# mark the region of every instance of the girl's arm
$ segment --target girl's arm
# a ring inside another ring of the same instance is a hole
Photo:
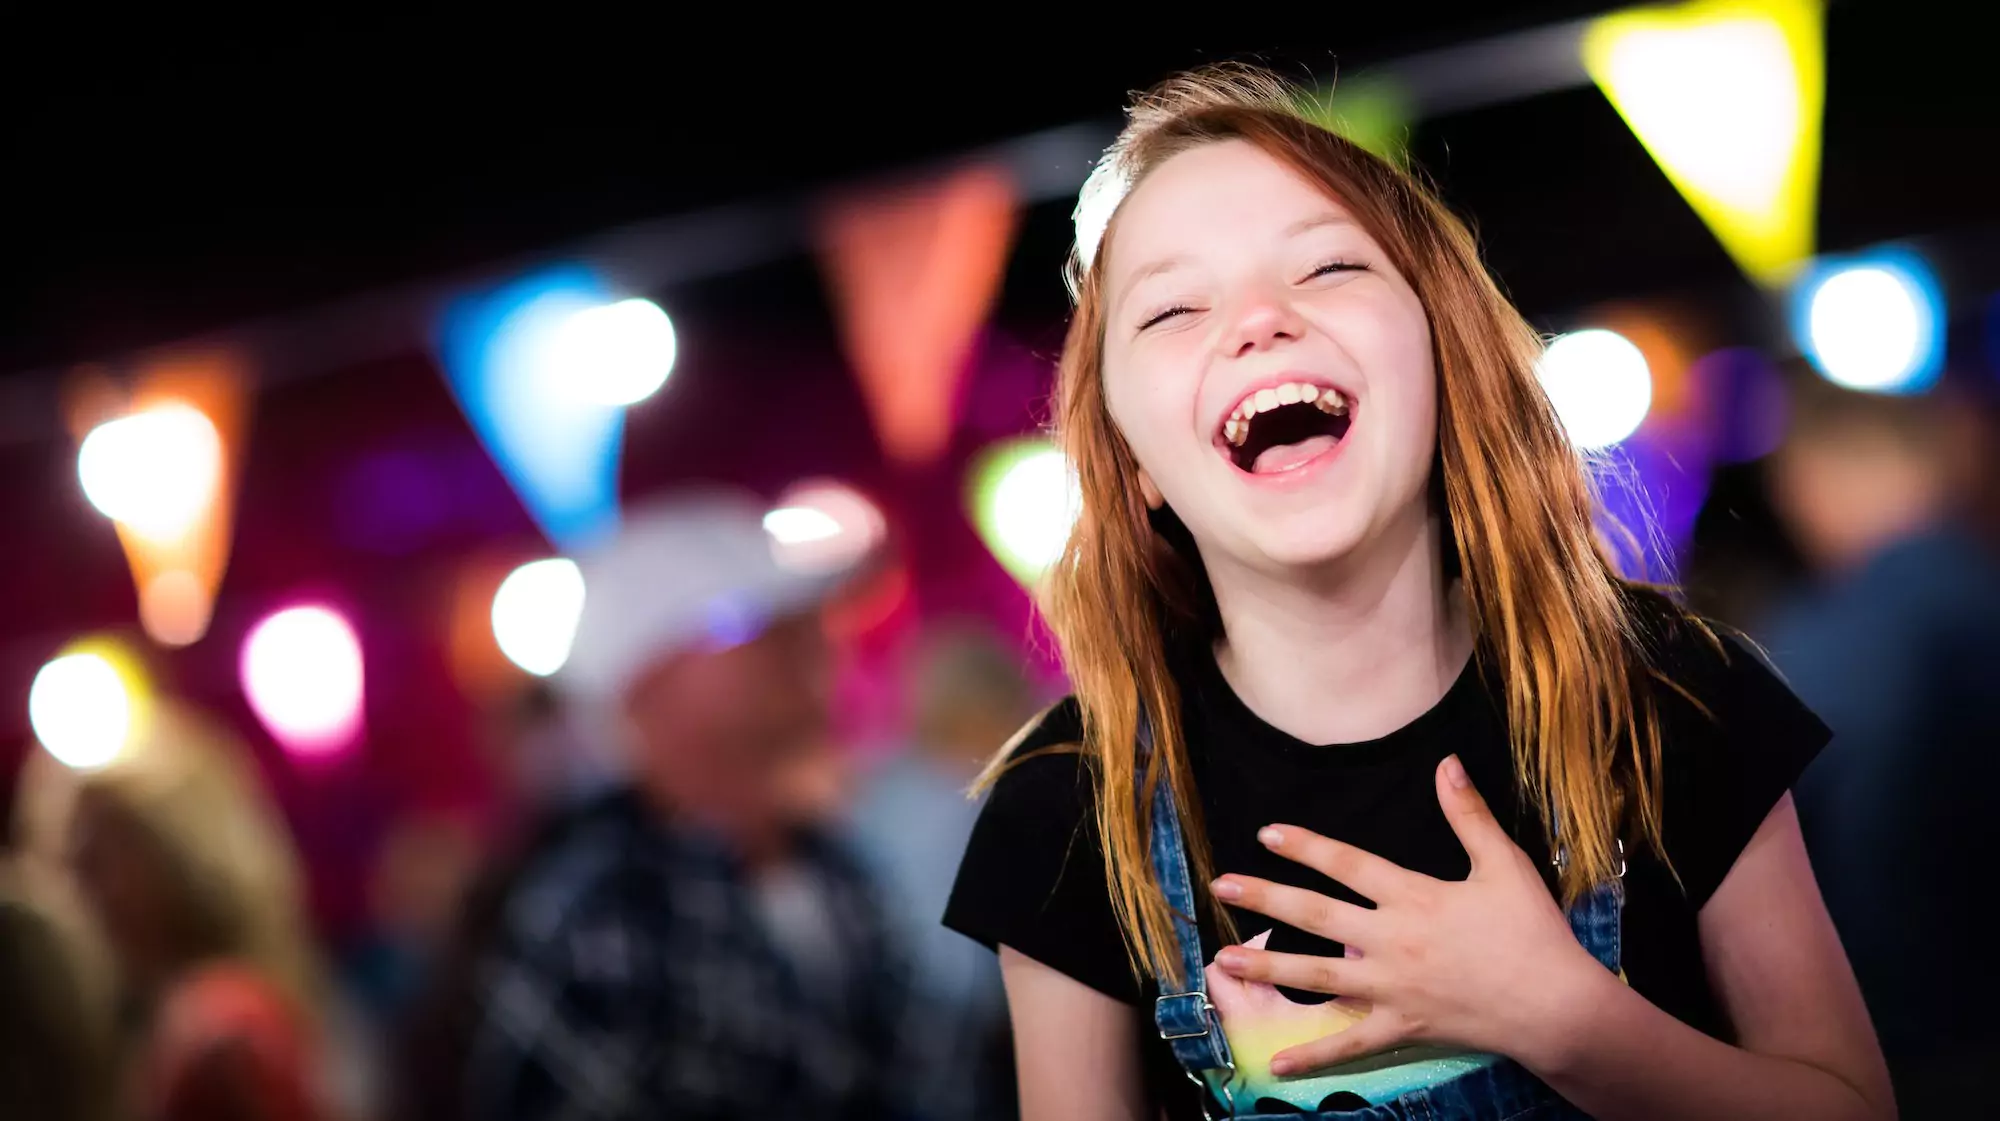
[[[1877,1120],[1896,1116],[1889,1080],[1864,1003],[1813,878],[1789,794],[1776,805],[1699,915],[1699,931],[1711,983],[1736,1033],[1737,1047],[1724,1044],[1680,1023],[1604,972],[1571,997],[1576,1013],[1546,1053],[1519,1056],[1524,1063],[1583,1110],[1604,1119],[1738,1117]]]
[[[1019,1084],[1020,1114],[1023,1121],[1143,1121],[1145,1096],[1137,1056],[1136,1023],[1132,1008],[1004,945],[999,955],[1010,1012]]]

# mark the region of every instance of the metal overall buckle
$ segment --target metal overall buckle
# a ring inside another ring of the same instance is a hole
[[[1618,858],[1618,866],[1615,876],[1621,879],[1626,875],[1627,865],[1625,850],[1622,839],[1614,839]],[[1552,863],[1559,873],[1566,868],[1567,861],[1567,852],[1566,847],[1559,847],[1552,859]]]
[[[1212,1032],[1220,1033],[1222,1029],[1215,1007],[1204,990],[1189,993],[1165,994],[1156,999],[1156,1024],[1166,1018],[1161,1014],[1168,1001],[1194,1000],[1199,1002],[1199,1017],[1205,1026],[1202,1030],[1171,1033],[1162,1031],[1159,1037],[1168,1042],[1205,1037]],[[1237,1068],[1232,1055],[1225,1058],[1223,1067],[1210,1069],[1227,1070],[1220,1094],[1229,1113],[1220,1115],[1214,1113],[1210,1106],[1211,1088],[1201,1076],[1183,1067],[1182,1072],[1199,1090],[1204,1121],[1224,1121],[1237,1113],[1234,1084],[1237,1077]]]
[[[1164,1031],[1159,1034],[1163,1040],[1170,1041],[1202,1037],[1220,1028],[1215,1008],[1204,991],[1197,991],[1188,993],[1164,994],[1156,999],[1156,1023],[1165,1022],[1169,1017],[1163,1016],[1169,1001],[1194,1000],[1200,1002],[1199,1017],[1205,1026],[1201,1029],[1170,1034]]]
[[[1193,1073],[1182,1071],[1199,1089],[1204,1121],[1225,1121],[1236,1116],[1238,1111],[1234,1086],[1237,1076],[1236,1065],[1232,1058],[1226,1061],[1226,1068],[1227,1074],[1222,1086],[1222,1096],[1227,1114],[1215,1114],[1210,1107],[1211,1091],[1207,1083]]]

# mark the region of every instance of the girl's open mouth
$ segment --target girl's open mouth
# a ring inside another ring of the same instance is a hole
[[[1340,391],[1302,382],[1289,382],[1247,395],[1224,422],[1216,440],[1219,448],[1237,468],[1251,474],[1275,474],[1298,468],[1330,450],[1346,436],[1351,424],[1351,404]]]

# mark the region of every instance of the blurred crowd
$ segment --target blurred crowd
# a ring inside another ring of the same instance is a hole
[[[105,769],[75,773],[37,752],[19,781],[0,909],[0,1118],[88,1121],[331,1121],[752,1116],[977,1121],[1014,1114],[1004,1003],[992,955],[937,924],[977,807],[964,794],[987,759],[1052,695],[1028,671],[1017,642],[974,621],[935,621],[909,646],[902,742],[887,746],[834,743],[834,654],[818,618],[854,574],[787,570],[770,556],[755,503],[721,491],[675,494],[636,509],[616,539],[583,563],[590,592],[569,665],[495,714],[505,812],[490,821],[437,817],[407,822],[383,843],[371,935],[335,949],[318,944],[306,918],[301,862],[247,755],[214,718],[162,703],[144,720],[142,740]],[[1976,955],[1982,848],[1973,828],[2000,761],[2000,393],[1963,376],[1910,399],[1848,393],[1803,374],[1792,382],[1786,440],[1765,460],[1717,475],[1682,571],[1694,606],[1753,637],[1837,735],[1795,793],[1822,887],[1867,995],[1909,1118],[1960,1100],[1998,1039],[1987,1016],[2000,982]]]

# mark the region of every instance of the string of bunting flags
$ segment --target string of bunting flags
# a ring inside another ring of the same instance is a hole
[[[1301,108],[1388,159],[1405,160],[1409,135],[1425,116],[1490,97],[1594,83],[1748,278],[1793,312],[1800,348],[1833,381],[1874,392],[1916,392],[1935,379],[1942,304],[1935,278],[1908,252],[1819,261],[1813,239],[1825,87],[1824,5],[1816,0],[1700,0],[1626,11],[1534,33],[1528,42],[1457,47],[1452,59],[1412,59],[1354,74]],[[650,293],[621,285],[591,258],[575,256],[484,285],[463,286],[429,326],[426,342],[465,420],[546,539],[550,554],[516,567],[487,565],[450,613],[455,663],[543,676],[560,668],[584,589],[569,555],[616,530],[627,411],[669,386],[681,349],[671,314]],[[205,639],[228,567],[233,512],[256,373],[245,356],[220,349],[111,372],[91,368],[69,379],[65,406],[84,496],[113,523],[133,576],[143,643],[97,635],[63,647],[32,685],[31,717],[37,737],[60,761],[83,768],[114,758],[145,714],[144,649],[177,650]],[[903,473],[934,469],[957,434],[979,336],[999,296],[1025,208],[1048,194],[1029,180],[1050,170],[982,158],[864,190],[841,190],[814,201],[803,228],[884,463]],[[1714,460],[1757,451],[1715,438],[1711,401],[1742,398],[1737,382],[1770,374],[1757,362],[1699,358],[1700,326],[1680,310],[1605,307],[1549,347],[1540,373],[1574,441],[1586,450],[1622,449],[1640,472],[1677,470],[1694,479]],[[334,756],[363,737],[364,664],[352,623],[326,604],[294,603],[266,617],[245,638],[241,683],[268,732],[299,755]],[[971,521],[1005,570],[1030,587],[1057,555],[1077,507],[1074,475],[1046,439],[1026,434],[977,456],[965,488]],[[776,546],[812,565],[882,538],[882,509],[851,485],[818,479],[778,498],[767,525]],[[1670,535],[1692,520],[1692,506],[1667,514]],[[1699,501],[1699,486],[1678,488],[1676,502]],[[1087,168],[1061,169],[1071,193]]]

